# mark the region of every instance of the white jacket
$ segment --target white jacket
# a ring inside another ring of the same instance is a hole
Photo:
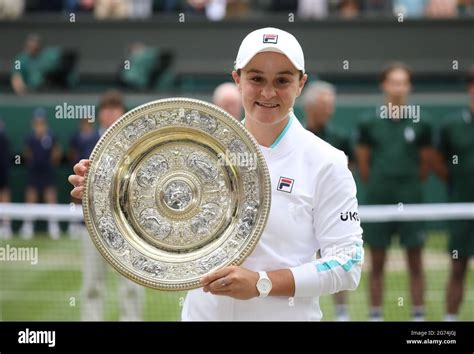
[[[254,251],[241,266],[256,271],[270,271],[287,268],[292,271],[295,282],[295,298],[271,296],[246,300],[238,300],[225,296],[218,296],[196,289],[188,292],[182,312],[182,321],[265,321],[291,321],[320,320],[322,315],[319,305],[319,296],[358,288],[363,258],[362,235],[357,209],[356,187],[344,154],[305,129],[292,114],[289,123],[271,147],[261,147],[270,172],[272,189],[272,203],[267,225]],[[322,258],[315,260],[314,256],[319,249]]]

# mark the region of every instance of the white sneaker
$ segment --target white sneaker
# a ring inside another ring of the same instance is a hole
[[[0,240],[5,240],[6,238],[4,234],[5,234],[5,227],[1,225],[0,226]]]
[[[381,322],[383,321],[383,317],[381,316],[370,316],[369,321],[372,322]]]
[[[58,222],[52,222],[51,220],[48,224],[48,231],[49,235],[52,240],[59,240],[60,236],[60,228]]]
[[[33,224],[31,221],[24,221],[22,226],[20,230],[20,235],[21,239],[26,240],[32,240],[34,231]]]
[[[2,230],[0,233],[0,239],[6,240],[10,240],[12,237],[12,231],[10,226],[4,226],[3,225]]]
[[[423,322],[425,321],[425,317],[421,315],[422,316],[413,316],[412,319],[413,322]]]
[[[70,239],[73,240],[79,239],[78,232],[79,234],[79,227],[77,223],[75,222],[70,222],[68,228],[68,234]]]
[[[336,316],[336,321],[341,322],[346,322],[350,321],[350,318],[348,314],[346,313],[344,314],[340,314]]]

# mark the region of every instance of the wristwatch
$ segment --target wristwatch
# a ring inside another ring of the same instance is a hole
[[[272,283],[268,276],[266,272],[262,271],[259,272],[259,279],[256,284],[256,287],[259,293],[259,297],[264,297],[268,296],[272,288]]]

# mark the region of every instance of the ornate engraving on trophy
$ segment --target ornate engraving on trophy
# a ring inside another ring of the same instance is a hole
[[[105,133],[94,150],[83,202],[86,224],[93,240],[104,257],[124,275],[141,284],[164,290],[179,290],[200,287],[199,278],[208,272],[230,264],[240,264],[253,249],[261,234],[269,213],[270,197],[270,183],[267,169],[257,143],[235,120],[210,104],[197,100],[176,98],[152,102],[127,113]],[[242,157],[255,157],[250,167],[240,163]]]
[[[170,208],[175,210],[180,211],[188,207],[193,198],[193,194],[190,186],[184,181],[179,180],[175,180],[165,186],[164,195],[164,200],[166,205]]]

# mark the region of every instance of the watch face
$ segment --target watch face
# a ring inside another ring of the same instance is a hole
[[[258,283],[258,290],[262,293],[266,293],[270,291],[271,289],[271,284],[270,280],[266,279],[262,278],[264,279],[260,279]]]

